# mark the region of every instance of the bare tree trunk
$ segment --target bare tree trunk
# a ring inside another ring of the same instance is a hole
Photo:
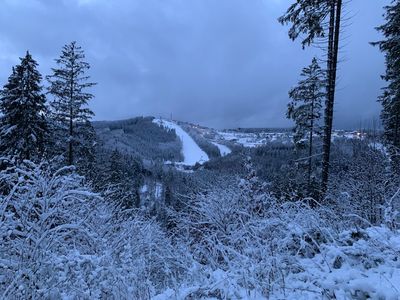
[[[70,114],[69,131],[69,153],[68,163],[69,165],[73,165],[73,115],[73,110],[71,105],[70,110]]]
[[[308,188],[310,194],[311,192],[311,185],[312,165],[312,160],[313,146],[314,120],[314,100],[312,100],[311,107],[311,122],[310,126],[309,145],[309,153],[308,172]]]
[[[395,147],[398,148],[399,146],[399,116],[398,112],[395,116],[395,126],[394,143]]]
[[[70,105],[69,132],[69,154],[68,163],[69,165],[73,165],[74,161],[73,152],[73,116],[73,112],[74,114],[73,107],[74,85],[74,78],[73,80],[74,69],[72,65],[70,83]]]
[[[392,164],[395,172],[398,174],[400,173],[400,168],[399,149],[399,133],[400,121],[400,117],[398,113],[396,113],[395,116],[395,122],[394,134],[393,139],[392,137],[393,143],[391,153]]]
[[[329,176],[331,141],[333,118],[333,113],[335,94],[336,80],[339,45],[340,34],[341,18],[342,0],[335,1],[332,1],[330,15],[328,50],[328,79],[327,98],[325,110],[325,122],[323,146],[322,178],[321,191],[323,197],[327,191]]]

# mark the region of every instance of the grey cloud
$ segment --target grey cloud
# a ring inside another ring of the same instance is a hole
[[[312,56],[319,51],[312,49],[302,50],[300,44],[291,42],[287,37],[287,28],[280,26],[275,19],[285,10],[291,1],[253,0],[118,0],[114,1],[98,0],[0,0],[0,82],[4,84],[12,66],[26,49],[30,49],[44,74],[48,73],[63,44],[76,40],[82,45],[92,66],[90,73],[93,80],[99,83],[93,90],[97,98],[91,103],[97,119],[118,119],[141,115],[169,116],[171,112],[174,118],[218,127],[259,126],[286,126],[291,125],[285,118],[288,89],[297,82],[299,70],[310,62]],[[345,49],[346,60],[341,64],[340,83],[336,111],[336,127],[350,127],[379,114],[379,105],[375,103],[382,84],[379,76],[384,70],[382,55],[367,42],[380,38],[373,27],[382,23],[383,4],[389,1],[353,0],[346,9],[355,15],[346,31],[350,37]]]

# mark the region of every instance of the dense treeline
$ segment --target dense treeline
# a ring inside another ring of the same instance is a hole
[[[181,149],[181,142],[173,130],[168,130],[153,123],[153,117],[138,117],[128,120],[108,122],[94,122],[93,125],[96,130],[100,147],[108,149],[112,151],[116,148],[125,153],[134,153],[138,156],[148,160],[161,161],[165,160],[174,161],[179,161],[183,160]]]

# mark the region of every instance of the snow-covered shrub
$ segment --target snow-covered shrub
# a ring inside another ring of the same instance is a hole
[[[367,299],[398,299],[400,291],[397,286],[400,281],[400,231],[383,225],[379,227],[360,227],[357,218],[338,216],[333,209],[318,205],[311,208],[304,202],[288,202],[283,204],[266,194],[259,194],[255,197],[248,197],[247,192],[253,189],[254,180],[245,180],[245,189],[216,190],[201,194],[188,201],[186,210],[178,214],[180,243],[187,243],[190,251],[199,264],[192,277],[196,277],[198,282],[186,281],[187,287],[176,292],[167,291],[159,296],[168,299],[209,299],[254,299]],[[256,211],[252,204],[255,198],[258,202]]]
[[[249,172],[249,177],[239,181],[239,188],[221,189],[212,190],[194,197],[188,201],[186,209],[180,212],[177,217],[180,238],[182,243],[187,243],[190,250],[196,260],[209,274],[200,289],[202,294],[219,295],[224,299],[235,298],[240,291],[255,292],[266,297],[276,290],[284,289],[286,277],[290,274],[302,272],[303,268],[298,261],[302,258],[311,258],[319,254],[321,245],[325,243],[333,243],[337,235],[336,229],[331,224],[334,220],[329,210],[321,208],[313,209],[303,202],[281,203],[267,194],[253,173]],[[225,275],[216,282],[212,282],[216,271]],[[229,290],[222,288],[223,285],[230,286]],[[199,291],[192,291],[198,296]],[[213,288],[202,288],[208,286]]]
[[[352,145],[353,155],[340,154],[336,153],[331,179],[327,202],[333,204],[336,212],[342,215],[349,215],[351,214],[359,216],[359,226],[368,226],[380,224],[384,218],[384,212],[382,208],[386,198],[390,197],[396,189],[397,181],[393,180],[393,176],[390,172],[389,163],[384,153],[371,147],[368,143],[361,141],[355,141]]]
[[[91,192],[84,180],[69,167],[54,171],[45,163],[38,165],[27,162],[20,165],[11,165],[0,173],[0,298],[23,299],[153,299],[244,299],[248,298],[313,299],[329,298],[343,299],[354,298],[395,299],[400,293],[396,284],[400,279],[399,192],[388,199],[384,207],[386,223],[380,226],[360,226],[359,217],[350,211],[348,216],[337,215],[337,203],[332,204],[333,209],[315,202],[312,208],[304,201],[283,203],[270,196],[266,190],[267,186],[259,181],[251,165],[246,163],[247,176],[228,188],[221,186],[194,194],[181,203],[177,212],[166,209],[170,232],[139,209],[117,210],[111,202]]]
[[[27,161],[20,165],[12,166],[0,173],[0,298],[35,299],[51,298],[86,299],[149,299],[159,291],[175,287],[191,266],[192,262],[180,247],[173,247],[170,239],[156,222],[140,216],[137,210],[122,211],[112,207],[109,201],[103,199],[85,186],[84,179],[75,173],[73,167],[67,167],[54,171],[45,163],[37,165]]]
[[[400,229],[400,189],[398,189],[394,195],[385,201],[385,204],[383,205],[384,217],[384,221],[386,225],[387,226],[391,229]]]
[[[1,188],[0,203],[0,258],[0,296],[5,297],[40,298],[58,290],[68,281],[68,285],[73,286],[73,280],[69,278],[62,279],[58,273],[59,264],[57,260],[61,258],[76,258],[80,255],[94,255],[98,250],[97,236],[86,222],[92,202],[97,200],[98,196],[82,185],[82,178],[75,174],[71,168],[63,168],[53,173],[49,167],[45,164],[36,165],[26,160],[22,165],[12,166],[0,173]],[[71,251],[77,255],[71,256]]]
[[[115,263],[121,282],[127,289],[128,298],[137,299],[147,299],[159,292],[167,288],[175,288],[187,271],[191,266],[186,253],[182,251],[177,247],[173,247],[170,240],[157,222],[153,220],[146,219],[137,215],[135,215],[122,222],[117,222],[113,224],[114,232],[107,237],[109,245],[109,253]]]

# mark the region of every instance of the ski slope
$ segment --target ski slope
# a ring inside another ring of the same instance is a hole
[[[189,166],[193,166],[197,163],[201,164],[209,160],[208,156],[197,144],[189,135],[187,132],[182,129],[179,125],[174,122],[160,119],[154,119],[153,122],[159,125],[170,129],[174,129],[177,135],[182,142],[182,152],[184,159],[182,164]]]
[[[226,146],[221,144],[215,143],[217,142],[213,142],[211,143],[218,147],[220,153],[222,157],[223,157],[231,153],[231,149],[230,149]]]

